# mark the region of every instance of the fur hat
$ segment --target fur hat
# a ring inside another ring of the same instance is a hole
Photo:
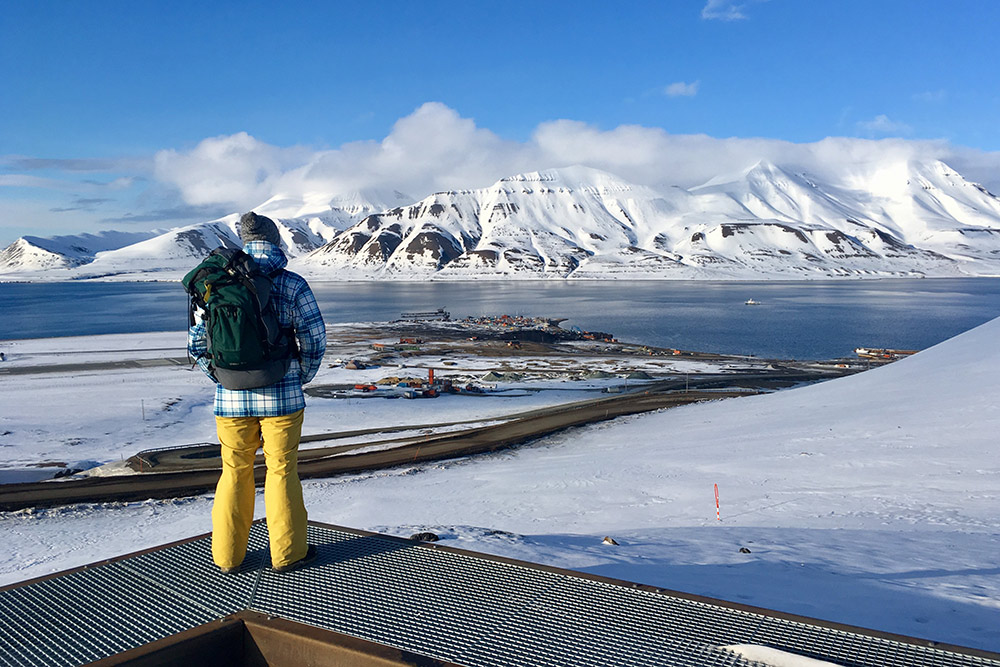
[[[240,238],[245,243],[254,240],[262,240],[270,242],[275,245],[280,247],[281,241],[278,230],[274,222],[267,217],[258,215],[251,211],[243,215],[240,220]]]

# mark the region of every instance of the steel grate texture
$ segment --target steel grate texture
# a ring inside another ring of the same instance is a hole
[[[419,547],[412,542],[310,524],[309,541],[317,545],[319,557],[310,567],[280,575],[270,570],[266,525],[260,521],[252,527],[247,559],[238,575],[221,575],[212,562],[209,536],[0,591],[0,665],[78,665],[106,657],[246,609],[304,623],[470,667],[595,665],[733,667],[757,665],[716,647],[731,644],[758,644],[848,667],[1000,667],[1000,661],[771,616],[765,611],[745,611],[614,583],[442,549]]]
[[[222,576],[212,562],[210,538],[205,538],[134,556],[22,587],[0,592],[0,665],[79,665],[116,654],[248,608],[267,552],[267,531],[252,531],[246,561],[238,574]]]
[[[832,660],[844,667],[908,667],[915,665],[934,667],[949,667],[961,665],[998,665],[1000,661],[959,654],[911,644],[771,617],[766,617],[752,643],[764,644],[779,649],[822,660]]]
[[[121,561],[122,565],[137,576],[170,590],[220,617],[249,608],[263,565],[269,565],[267,530],[251,529],[247,553],[239,573],[221,576],[212,559],[211,550],[211,541],[209,537],[138,555]]]
[[[0,665],[79,665],[121,652],[205,623],[215,618],[216,614],[135,574],[117,562],[23,587],[0,592]]]
[[[491,667],[502,665],[646,665],[706,667],[753,664],[714,647],[730,644],[759,644],[852,667],[886,667],[897,664],[934,666],[989,665],[1000,667],[1000,662],[830,629],[605,582],[447,551],[420,547],[393,539],[310,526],[310,541],[318,546],[319,558],[312,567],[283,575],[263,571],[253,609],[463,665]]]

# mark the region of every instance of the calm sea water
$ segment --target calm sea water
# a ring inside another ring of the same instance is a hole
[[[446,309],[455,317],[485,314],[508,314],[568,318],[562,326],[610,332],[622,340],[687,349],[783,358],[814,359],[848,356],[857,345],[920,350],[1000,315],[1000,279],[931,279],[825,282],[498,282],[348,283],[314,282],[312,286],[328,323],[392,320],[404,311]],[[62,283],[54,284],[0,284],[0,339],[179,330],[186,328],[186,300],[182,288],[176,283]],[[749,297],[762,305],[744,306]]]

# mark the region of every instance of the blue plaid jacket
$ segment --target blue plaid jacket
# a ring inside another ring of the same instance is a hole
[[[300,275],[284,270],[288,260],[282,250],[270,242],[255,240],[247,243],[243,250],[253,257],[265,273],[273,274],[271,298],[280,324],[284,327],[293,326],[299,347],[300,359],[292,361],[289,371],[282,380],[263,388],[244,390],[229,390],[217,384],[213,414],[220,417],[260,417],[279,416],[293,413],[305,407],[302,386],[312,380],[320,368],[326,345],[325,325],[316,300],[307,282]],[[205,373],[211,377],[206,357],[207,341],[204,323],[199,323],[189,329],[188,351]]]

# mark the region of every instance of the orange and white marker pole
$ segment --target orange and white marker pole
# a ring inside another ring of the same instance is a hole
[[[716,504],[717,514],[717,521],[721,521],[718,484],[716,483],[714,486]]]

